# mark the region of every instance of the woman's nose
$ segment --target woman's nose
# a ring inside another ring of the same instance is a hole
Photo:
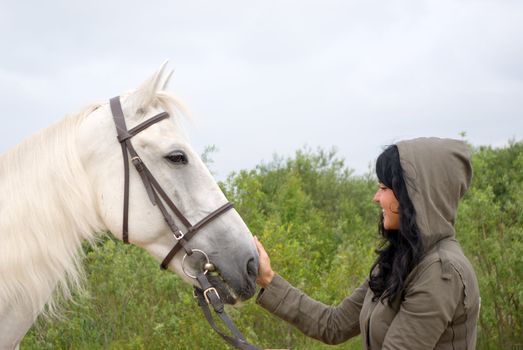
[[[374,196],[373,198],[373,202],[378,203],[379,203],[379,191],[377,191]]]

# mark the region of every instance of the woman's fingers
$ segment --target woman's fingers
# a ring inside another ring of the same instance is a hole
[[[259,255],[263,255],[268,257],[268,255],[263,246],[259,241],[257,237],[258,236],[254,236],[255,244],[258,251]]]
[[[259,257],[259,266],[258,275],[256,281],[261,287],[266,287],[272,280],[275,274],[271,267],[270,263],[270,259],[266,251],[261,243],[255,235],[254,238],[255,244],[258,251]]]

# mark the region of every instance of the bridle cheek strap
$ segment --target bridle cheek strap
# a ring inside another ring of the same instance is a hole
[[[168,113],[163,112],[148,120],[140,124],[131,130],[127,130],[125,119],[119,97],[115,97],[110,100],[110,106],[117,132],[117,138],[121,145],[124,164],[124,203],[123,216],[122,239],[124,243],[129,244],[128,229],[129,203],[129,198],[130,188],[129,183],[130,179],[129,162],[129,155],[131,155],[131,161],[137,170],[141,178],[149,198],[154,206],[156,203],[151,184],[148,178],[148,171],[132,145],[131,138],[148,127],[160,121],[169,117]]]

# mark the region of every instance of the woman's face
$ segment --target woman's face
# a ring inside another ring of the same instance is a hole
[[[383,214],[383,222],[385,230],[398,230],[400,226],[399,223],[399,203],[393,191],[380,182],[379,187],[373,199],[373,201],[381,206]]]

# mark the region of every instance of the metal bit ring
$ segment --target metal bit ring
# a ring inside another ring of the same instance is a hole
[[[204,265],[204,269],[203,273],[205,274],[209,271],[208,267],[212,265],[210,262],[208,255],[203,251],[198,249],[192,249],[192,253],[198,253],[202,254],[205,258],[206,262]],[[196,276],[188,272],[185,268],[185,261],[188,255],[187,252],[182,259],[182,265],[181,263],[182,270],[187,276],[191,278],[196,279]]]

